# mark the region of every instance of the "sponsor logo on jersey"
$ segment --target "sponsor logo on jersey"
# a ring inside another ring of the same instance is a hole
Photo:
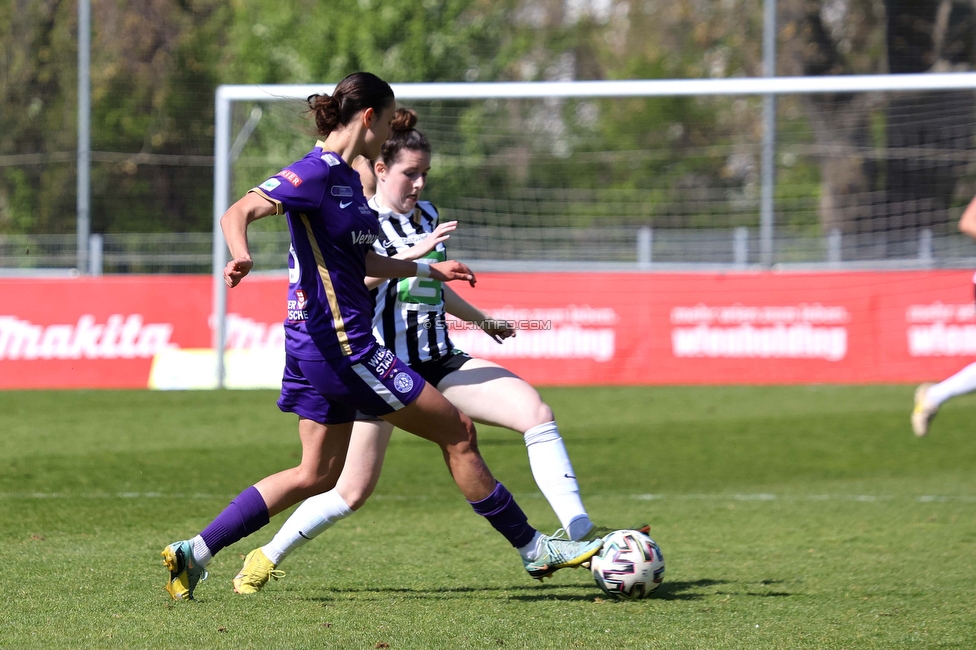
[[[304,290],[296,290],[296,299],[297,297],[296,306],[299,309],[305,309],[307,305],[307,298],[306,294]]]
[[[396,390],[401,393],[407,393],[414,387],[414,383],[409,374],[401,372],[395,376],[393,383]]]
[[[373,356],[365,364],[374,369],[376,375],[381,377],[386,375],[392,367],[396,358],[392,351],[386,348],[380,348],[374,352]]]
[[[326,161],[329,166],[335,166],[340,164],[338,157],[331,153],[324,153],[320,158],[325,161]]]
[[[348,207],[348,206],[352,204],[352,203],[351,199],[350,201],[340,201],[339,204],[340,209],[344,209]]]
[[[352,242],[355,245],[359,244],[372,245],[377,238],[376,234],[368,232],[356,231],[351,232]]]
[[[270,178],[260,185],[259,187],[264,190],[271,191],[278,187],[281,184],[279,180],[275,178]]]
[[[281,171],[278,175],[291,183],[295,188],[301,185],[304,180],[292,171],[287,169]]]
[[[349,186],[339,185],[335,185],[331,187],[331,195],[335,197],[353,197],[354,195],[352,188]]]
[[[298,322],[308,320],[308,312],[305,308],[307,305],[307,301],[302,298],[295,300],[287,300],[287,321],[292,322]],[[295,294],[301,293],[304,295],[304,291],[299,291]]]

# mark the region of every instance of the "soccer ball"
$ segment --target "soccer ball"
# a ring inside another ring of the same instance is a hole
[[[606,594],[619,598],[630,599],[640,599],[652,593],[662,582],[665,570],[664,558],[656,542],[648,536],[636,530],[618,530],[606,536],[601,551],[591,559],[591,570],[597,584]]]

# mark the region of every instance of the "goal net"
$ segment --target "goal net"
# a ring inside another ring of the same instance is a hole
[[[953,263],[955,258],[972,256],[954,227],[962,208],[976,192],[973,74],[817,78],[828,91],[809,92],[814,80],[709,80],[686,82],[616,82],[595,82],[555,84],[414,84],[397,86],[399,104],[415,109],[434,150],[426,197],[461,225],[450,243],[454,255],[507,268],[593,264],[602,268],[751,265],[760,264],[763,192],[770,194],[769,231],[773,265]],[[235,87],[242,97],[230,104],[232,199],[304,154],[315,139],[301,98],[324,87]],[[763,84],[777,91],[773,184],[762,184]],[[272,233],[257,236],[271,256],[280,254],[281,240]],[[856,80],[888,79],[887,86],[873,90]],[[262,229],[282,229],[283,223],[265,222]],[[801,91],[784,92],[787,81]]]
[[[955,228],[962,210],[976,192],[974,94],[976,73],[715,80],[394,85],[399,105],[414,108],[433,148],[432,167],[424,196],[460,225],[450,241],[451,255],[484,270],[707,270],[956,267],[973,264],[974,248]],[[225,288],[219,277],[227,254],[216,222],[231,201],[307,152],[316,138],[304,114],[308,94],[331,91],[332,84],[308,86],[223,86],[217,92],[214,266],[215,349],[222,349]],[[284,221],[267,219],[253,225],[251,241],[257,271],[284,269],[288,240]],[[771,107],[775,130],[764,129]]]

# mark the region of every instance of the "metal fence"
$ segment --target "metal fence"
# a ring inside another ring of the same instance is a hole
[[[449,243],[449,255],[486,271],[609,270],[661,271],[672,270],[741,270],[761,268],[758,228],[710,229],[655,229],[648,227],[528,228],[513,229],[487,226],[470,226],[457,229]],[[212,233],[128,233],[91,236],[89,269],[77,269],[77,239],[72,235],[0,235],[0,276],[66,274],[208,274],[212,272]],[[915,231],[846,236],[836,229],[825,236],[780,231],[774,244],[775,269],[895,269],[976,267],[976,244],[960,234],[934,234],[929,228]],[[249,236],[256,271],[276,272],[285,268],[289,241],[288,232],[252,231]]]

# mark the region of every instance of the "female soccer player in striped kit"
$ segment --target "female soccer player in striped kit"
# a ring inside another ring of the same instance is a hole
[[[930,424],[943,403],[954,397],[976,391],[976,363],[972,363],[950,377],[938,383],[924,383],[916,388],[913,412],[911,416],[912,429],[916,436],[923,437],[928,434]],[[963,212],[958,225],[959,230],[976,240],[976,198],[974,198]],[[974,292],[976,294],[976,275],[973,276]]]
[[[320,135],[325,137],[305,156],[247,193],[222,216],[221,224],[232,258],[223,271],[228,286],[235,287],[253,266],[247,242],[247,225],[255,220],[280,213],[286,215],[291,235],[286,341],[286,363],[278,407],[298,415],[302,455],[299,466],[265,477],[236,497],[197,537],[168,544],[161,553],[170,575],[165,588],[174,599],[190,599],[213,555],[268,523],[269,517],[302,500],[333,488],[343,466],[356,411],[371,414],[439,445],[453,478],[476,512],[482,515],[518,549],[528,574],[536,578],[568,566],[578,566],[599,550],[600,542],[589,544],[552,539],[533,529],[509,492],[494,478],[478,452],[474,425],[420,376],[374,339],[372,332],[373,301],[363,277],[422,277],[442,281],[475,279],[468,268],[458,262],[411,262],[379,256],[370,249],[380,234],[378,224],[365,199],[357,173],[348,164],[361,154],[375,159],[388,136],[395,109],[394,95],[388,84],[370,73],[354,73],[338,83],[332,95],[314,95],[308,99]]]
[[[560,520],[569,538],[577,540],[597,538],[609,529],[595,528],[582,504],[575,475],[552,412],[532,386],[496,363],[471,357],[454,347],[447,333],[446,312],[478,325],[499,342],[516,333],[504,322],[494,321],[438,280],[411,278],[387,280],[374,277],[365,279],[375,299],[373,329],[375,337],[474,421],[515,430],[524,436],[534,478]],[[393,121],[391,137],[384,143],[374,170],[357,166],[366,186],[376,180],[376,193],[368,203],[377,215],[382,235],[373,245],[375,254],[402,259],[420,259],[434,263],[446,259],[445,241],[457,222],[438,223],[438,211],[428,202],[420,200],[430,166],[431,148],[426,136],[415,129],[416,113],[400,108]],[[252,593],[261,589],[270,577],[279,577],[278,565],[290,553],[363,505],[377,484],[393,427],[392,423],[360,414],[354,427],[346,463],[335,489],[307,500],[291,515],[270,543],[249,553],[233,585],[238,593]]]

